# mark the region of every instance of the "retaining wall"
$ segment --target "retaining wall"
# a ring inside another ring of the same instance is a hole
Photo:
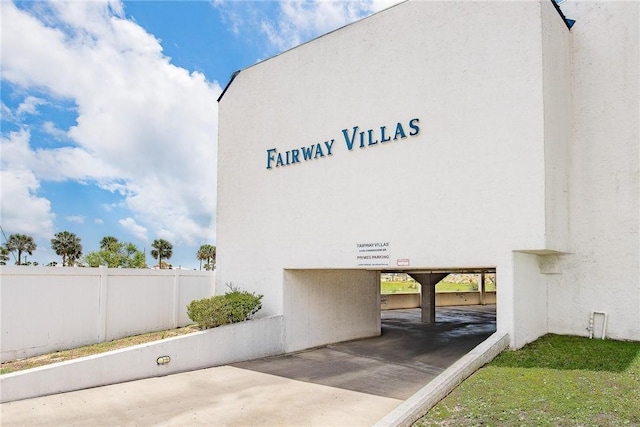
[[[284,316],[273,316],[224,326],[181,336],[175,337],[100,354],[0,376],[0,402],[7,402],[140,379],[160,376],[216,366],[280,354],[284,353]],[[169,356],[169,363],[159,365],[158,358]]]
[[[496,304],[496,291],[485,292],[482,298],[480,292],[446,292],[436,293],[436,306],[454,306],[473,305]],[[381,296],[381,310],[399,309],[418,308],[421,306],[420,293],[414,293],[412,294],[386,294]]]

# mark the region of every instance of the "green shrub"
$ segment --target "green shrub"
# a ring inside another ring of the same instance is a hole
[[[235,290],[224,295],[231,307],[231,323],[233,323],[251,319],[257,311],[261,309],[261,301],[262,295],[257,295],[244,291],[240,292],[240,291]]]
[[[242,290],[242,292],[232,288],[232,291],[222,295],[192,301],[187,307],[187,313],[190,319],[204,329],[212,328],[226,324],[238,322],[251,319],[261,307],[261,299],[264,295],[257,295]]]
[[[203,329],[216,327],[228,323],[231,316],[231,307],[227,300],[222,296],[213,296],[215,297],[201,299],[192,301],[187,307],[187,313],[190,319],[199,325]]]

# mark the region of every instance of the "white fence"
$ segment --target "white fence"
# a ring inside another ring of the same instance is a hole
[[[178,327],[191,323],[186,314],[186,306],[190,301],[215,295],[215,273],[205,271],[129,269],[53,267],[3,266],[0,269],[0,345],[2,362],[115,339],[125,336]]]

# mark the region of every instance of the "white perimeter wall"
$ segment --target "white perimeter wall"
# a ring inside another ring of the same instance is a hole
[[[226,282],[264,294],[265,314],[283,314],[291,287],[283,284],[284,270],[354,269],[397,270],[404,259],[409,269],[486,266],[498,268],[498,329],[512,333],[515,326],[514,250],[546,254],[567,250],[567,179],[564,166],[571,123],[567,103],[569,77],[568,30],[550,2],[433,2],[409,1],[239,72],[220,102],[219,113],[217,260],[219,288]],[[380,127],[393,130],[399,121],[409,131],[408,121],[419,118],[420,134],[395,141],[347,148],[342,130],[372,131],[373,140],[381,140]],[[268,149],[279,153],[319,144],[321,148],[334,139],[332,154],[282,167],[267,169]],[[357,257],[361,243],[386,243],[387,264],[366,266]],[[531,310],[536,328],[523,335],[529,339],[545,333],[544,311]],[[541,280],[537,272],[526,280],[534,286]],[[308,325],[322,325],[323,321],[313,317]]]
[[[204,271],[128,269],[88,268],[65,268],[14,266],[2,266],[0,270],[0,321],[2,362],[114,339],[146,332],[174,328],[192,323],[186,314],[186,306],[190,301],[215,295],[215,273]]]
[[[561,5],[567,16],[577,20],[571,31],[572,64],[573,138],[570,147],[570,161],[565,165],[570,174],[569,199],[570,225],[569,254],[558,259],[555,274],[549,276],[549,332],[587,336],[590,311],[606,311],[609,315],[607,337],[622,339],[640,340],[640,141],[639,133],[640,125],[639,13],[640,5],[637,1],[567,1]]]

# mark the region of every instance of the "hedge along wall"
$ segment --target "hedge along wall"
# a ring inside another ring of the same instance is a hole
[[[192,300],[212,296],[215,291],[215,272],[205,271],[95,268],[2,266],[0,270],[0,320],[1,338],[0,345],[2,362],[115,339],[125,336],[178,327],[192,323],[186,313],[186,306]]]

